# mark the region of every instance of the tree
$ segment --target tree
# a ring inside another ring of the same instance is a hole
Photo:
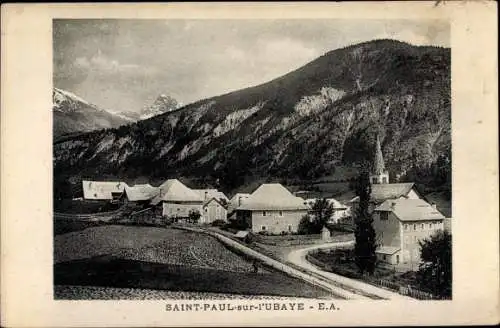
[[[333,215],[334,209],[333,205],[325,198],[319,199],[315,201],[312,207],[311,212],[313,220],[312,222],[313,228],[314,233],[320,233],[322,228],[324,227],[331,217]]]
[[[188,219],[190,223],[196,223],[200,220],[201,216],[200,212],[196,210],[194,211],[190,211],[189,214]]]
[[[311,234],[313,230],[313,223],[311,222],[311,218],[309,214],[305,214],[301,219],[298,226],[298,234],[302,234],[300,235],[307,234]]]
[[[417,279],[421,288],[429,291],[436,295],[443,297],[451,297],[452,289],[452,265],[451,258],[452,256],[451,235],[448,231],[439,231],[427,239],[419,242],[421,250],[421,258],[422,262],[417,273]]]
[[[369,171],[367,165],[363,165],[363,166],[356,182],[355,190],[356,194],[359,198],[359,206],[355,215],[355,246],[354,250],[355,258],[355,262],[358,267],[360,274],[364,274],[366,272],[371,275],[374,273],[376,264],[376,256],[375,252],[376,248],[376,236],[375,231],[372,225],[373,221],[372,215],[369,210],[371,187],[369,179]]]

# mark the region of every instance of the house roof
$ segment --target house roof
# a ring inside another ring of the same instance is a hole
[[[126,183],[118,181],[93,181],[83,180],[82,183],[84,198],[87,199],[101,199],[103,200],[112,199],[112,193],[122,193],[127,185]]]
[[[229,200],[226,195],[222,192],[221,192],[216,189],[193,189],[193,191],[197,192],[202,199],[209,199],[214,198],[223,199],[227,201],[229,201]]]
[[[272,184],[263,184],[254,191],[237,209],[240,210],[297,210],[295,209],[305,210],[309,208],[304,203],[303,199],[292,194],[284,187],[281,184],[276,183]]]
[[[243,197],[247,198],[251,196],[251,194],[247,193],[236,193],[230,200],[230,202],[237,201],[238,199],[238,197]]]
[[[334,209],[339,210],[347,209],[348,207],[340,202],[333,198],[326,198],[329,203],[332,204]],[[316,198],[308,198],[310,199],[306,199],[305,202],[308,204],[313,203],[318,199]]]
[[[376,253],[380,253],[390,255],[392,255],[401,250],[399,249],[401,248],[389,246],[381,246],[376,249]]]
[[[202,202],[203,198],[196,192],[186,186],[177,179],[169,179],[159,186],[161,200],[167,201],[194,202]],[[153,201],[157,201],[155,198]]]
[[[375,208],[375,211],[388,211],[393,212],[398,219],[402,221],[418,221],[437,220],[441,220],[445,217],[436,209],[431,205],[425,201],[421,199],[396,199],[394,200],[387,200],[379,206]]]
[[[370,187],[372,188],[370,200],[376,203],[380,203],[388,199],[395,199],[407,196],[410,191],[414,188],[414,183],[392,183],[390,184],[374,184]],[[348,202],[350,203],[359,201],[359,197],[357,196],[352,199]]]
[[[224,207],[224,205],[221,201],[220,198],[219,198],[214,197],[210,198],[204,201],[203,206],[205,206],[209,204],[209,203],[213,201],[217,202],[220,206]]]
[[[236,193],[230,200],[229,202],[231,207],[233,207],[234,208],[239,206],[240,205],[238,201],[239,197],[242,197],[242,201],[243,203],[243,199],[247,199],[252,195],[248,193]]]
[[[238,231],[235,235],[236,238],[245,238],[249,233],[249,231],[245,231],[242,230]]]
[[[138,201],[147,200],[151,199],[160,193],[160,189],[158,187],[154,187],[149,184],[136,184],[138,185],[130,186],[126,186],[125,188],[125,192],[127,197],[129,201]]]

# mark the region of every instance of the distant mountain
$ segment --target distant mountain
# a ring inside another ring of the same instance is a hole
[[[451,167],[451,129],[450,48],[416,46],[392,40],[376,40],[331,51],[297,70],[264,84],[200,101],[154,117],[112,130],[90,132],[54,144],[54,172],[57,177],[101,176],[106,175],[121,177],[147,176],[151,179],[182,176],[214,181],[218,179],[225,190],[232,190],[248,182],[262,177],[269,178],[307,180],[311,181],[329,175],[339,166],[352,167],[361,161],[372,159],[376,133],[380,136],[383,154],[392,180],[411,178],[433,188],[441,185],[449,189],[449,174]]]
[[[136,121],[129,118],[103,110],[72,93],[58,88],[53,88],[53,135],[55,140],[60,136],[77,132],[86,132],[106,128],[113,128]]]
[[[147,119],[179,108],[179,103],[173,98],[169,96],[162,94],[157,98],[153,104],[143,109],[140,114],[140,119]]]

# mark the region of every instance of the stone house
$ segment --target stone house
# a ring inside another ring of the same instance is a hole
[[[226,207],[223,203],[219,198],[212,197],[204,202],[203,206],[203,210],[202,214],[201,223],[209,224],[217,220],[227,221],[227,211]]]
[[[162,215],[173,219],[177,221],[187,219],[191,211],[198,211],[201,215],[203,211],[203,198],[196,192],[186,186],[177,179],[169,179],[158,187],[160,191],[158,195],[152,199],[151,203],[153,206],[157,206],[161,205]]]
[[[420,248],[419,241],[426,239],[439,230],[444,230],[443,226],[444,216],[432,205],[421,199],[396,199],[394,200],[387,200],[375,208],[373,215],[373,225],[376,235],[378,247],[376,252],[378,260],[389,264],[396,265],[405,264],[409,266],[413,269],[417,268],[420,261]]]
[[[94,181],[82,180],[83,196],[84,199],[93,200],[118,200],[122,195],[127,184],[125,182],[115,181]]]
[[[291,233],[297,232],[300,221],[303,216],[307,214],[308,208],[304,203],[303,199],[292,194],[284,187],[280,184],[263,184],[258,188],[236,208],[236,219],[246,221],[253,232],[264,232],[272,234]]]

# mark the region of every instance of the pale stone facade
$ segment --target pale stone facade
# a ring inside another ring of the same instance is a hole
[[[225,207],[220,204],[217,200],[213,199],[207,203],[203,206],[202,218],[201,223],[204,223],[209,224],[217,220],[220,220],[227,221],[227,211]]]
[[[202,202],[196,203],[181,203],[163,202],[163,216],[174,218],[188,218],[190,211],[198,211],[202,215]]]
[[[251,212],[251,215],[247,216],[247,221],[252,231],[258,233],[258,232],[265,231],[271,234],[281,234],[282,232],[289,233],[297,233],[299,224],[303,216],[307,214],[307,210],[256,210]]]
[[[401,219],[392,211],[382,210],[376,210],[373,214],[373,225],[376,235],[376,242],[379,246],[377,250],[377,256],[380,261],[392,264],[405,264],[416,270],[421,260],[420,257],[420,246],[419,241],[429,238],[439,230],[443,230],[443,219],[442,215],[433,213],[432,215],[421,217],[415,213],[415,220]],[[405,210],[412,213],[411,204],[402,204],[408,206]],[[432,205],[427,204],[429,208]],[[406,199],[405,203],[409,203]]]

